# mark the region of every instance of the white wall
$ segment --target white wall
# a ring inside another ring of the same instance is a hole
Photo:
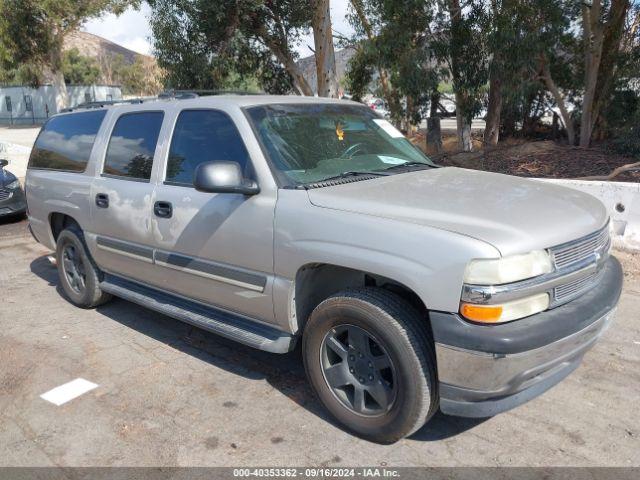
[[[640,183],[628,182],[596,181],[588,181],[564,179],[537,179],[573,188],[590,194],[601,200],[606,207],[613,223],[614,235],[614,246],[636,251],[640,250]]]
[[[50,116],[57,113],[56,102],[56,89],[50,85],[45,85],[35,89],[28,87],[16,86],[0,87],[0,124],[11,124],[18,125],[43,123]],[[80,86],[67,86],[69,100],[68,106],[72,107],[87,101],[107,101],[110,94],[112,100],[119,100],[123,98],[120,86],[106,86],[102,85]],[[25,97],[31,95],[33,107],[33,112],[27,111]],[[12,113],[7,110],[6,97],[11,97]]]

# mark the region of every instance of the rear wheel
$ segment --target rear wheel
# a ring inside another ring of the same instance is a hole
[[[409,304],[393,293],[377,288],[348,289],[323,301],[312,313],[303,335],[303,352],[306,371],[313,388],[324,405],[346,427],[363,437],[375,441],[386,443],[397,441],[419,429],[437,410],[436,374],[433,347],[424,318]]]
[[[109,294],[102,292],[99,287],[101,272],[91,258],[84,242],[82,231],[76,227],[68,227],[60,233],[57,240],[56,257],[58,272],[61,285],[66,295],[74,305],[84,308],[92,308],[106,302],[111,298]]]

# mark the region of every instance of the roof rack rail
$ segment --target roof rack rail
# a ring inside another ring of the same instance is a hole
[[[163,92],[158,95],[158,99],[188,99],[197,98],[203,96],[228,95],[254,95],[261,94],[264,92],[257,92],[237,90],[225,90],[203,89],[177,90],[170,89]]]
[[[139,104],[144,102],[145,100],[141,98],[136,98],[132,99],[125,99],[117,100],[101,101],[85,102],[72,107],[65,108],[60,111],[60,113],[66,113],[81,109],[93,109],[102,108],[106,106],[118,105],[123,104]]]

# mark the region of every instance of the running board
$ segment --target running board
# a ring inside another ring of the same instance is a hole
[[[197,303],[112,275],[106,274],[104,281],[100,283],[101,290],[150,309],[243,344],[262,350],[274,353],[285,353],[293,349],[296,340],[294,336],[239,315]]]

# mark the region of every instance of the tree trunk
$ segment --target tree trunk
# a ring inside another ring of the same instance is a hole
[[[580,147],[589,147],[594,120],[593,110],[597,83],[602,53],[603,37],[604,33],[602,24],[600,20],[601,10],[601,0],[593,0],[592,5],[588,6],[585,2],[582,6],[583,20],[583,39],[585,51],[585,90],[582,105],[582,114],[580,128]]]
[[[497,145],[499,139],[502,105],[503,101],[502,94],[502,60],[501,51],[502,45],[497,46],[500,35],[501,17],[501,12],[497,0],[492,0],[491,4],[493,20],[493,37],[492,46],[493,54],[490,65],[489,72],[489,96],[484,138],[484,145]]]
[[[459,86],[460,70],[459,65],[464,59],[452,54],[451,63],[452,68],[453,86],[455,94],[458,144],[459,148],[464,151],[472,151],[473,146],[471,140],[471,120],[468,119],[465,111],[467,103],[467,92],[463,91]],[[462,10],[459,0],[449,0],[448,5],[451,24],[451,40],[452,45],[463,41],[460,37],[460,30],[462,27]]]
[[[442,150],[442,146],[441,123],[438,114],[438,106],[440,95],[437,89],[432,92],[430,100],[430,112],[429,117],[427,120],[427,128],[426,143],[434,148],[435,153],[440,153]]]
[[[595,92],[595,96],[593,104],[592,123],[594,129],[597,121],[603,121],[600,116],[603,105],[607,103],[611,96],[612,90],[617,72],[617,66],[618,56],[622,46],[625,28],[625,20],[630,7],[630,0],[612,0],[607,21],[604,28],[604,33],[602,45],[602,54]],[[601,135],[605,133],[605,128],[600,128]]]
[[[62,109],[70,107],[67,89],[63,74],[60,70],[56,72],[53,72],[53,84],[55,91],[55,95],[56,109],[59,113]]]
[[[560,110],[560,114],[566,130],[569,144],[573,146],[575,143],[575,130],[572,118],[567,109],[563,97],[553,79],[550,72],[546,59],[543,57],[541,60],[541,76],[547,88],[554,98]]]
[[[455,95],[456,101],[456,118],[458,142],[459,149],[466,152],[472,151],[473,147],[471,135],[471,120],[465,117],[459,106],[464,102],[462,94],[457,91]]]
[[[437,117],[429,117],[427,120],[427,131],[426,142],[427,146],[432,146],[436,154],[442,152],[442,142],[441,127],[440,118],[436,116]]]
[[[51,69],[52,81],[55,93],[56,113],[60,112],[61,110],[70,106],[69,103],[68,93],[62,69],[62,52],[59,50],[54,48],[50,53],[49,62],[49,68]]]
[[[330,4],[329,0],[315,0],[313,19],[312,24],[314,36],[316,69],[317,73],[317,88],[318,96],[336,98],[338,97],[338,88],[332,30],[330,8]]]
[[[502,95],[502,81],[500,72],[498,72],[497,65],[492,65],[490,73],[489,99],[484,136],[484,145],[497,145],[499,137],[501,118],[501,113],[503,100]]]

